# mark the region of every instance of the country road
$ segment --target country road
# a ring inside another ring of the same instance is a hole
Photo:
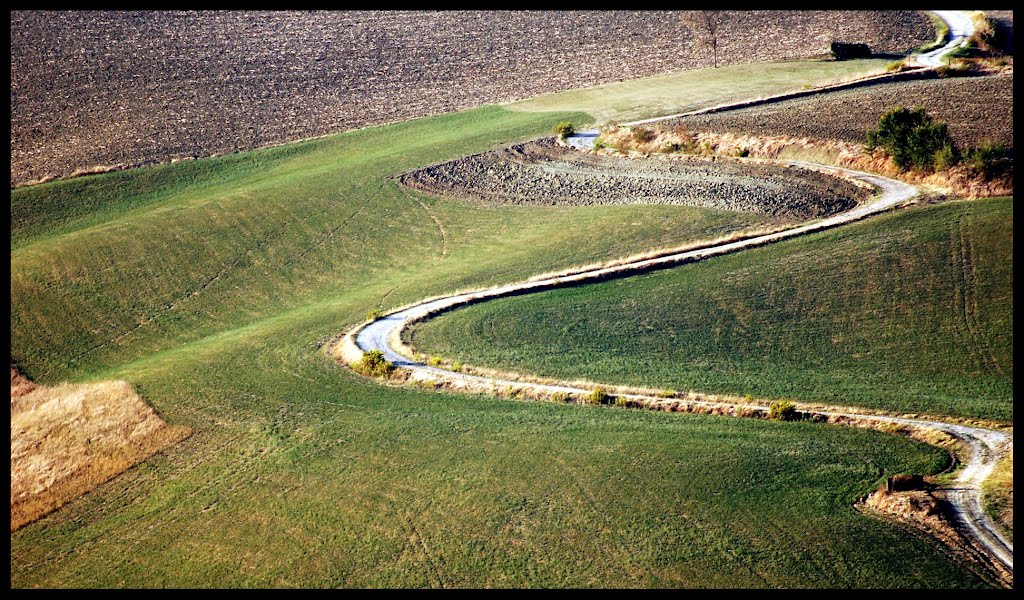
[[[787,166],[823,171],[870,184],[879,190],[877,197],[846,212],[773,233],[625,263],[610,267],[590,269],[562,275],[425,300],[366,323],[349,332],[340,346],[342,357],[346,362],[355,362],[367,351],[378,350],[395,365],[409,371],[413,379],[443,381],[474,389],[499,389],[509,386],[550,394],[586,395],[592,390],[570,385],[544,384],[478,376],[427,365],[401,353],[401,332],[413,323],[434,316],[451,308],[503,297],[539,292],[557,287],[621,277],[702,260],[840,226],[892,209],[917,195],[917,187],[875,174],[813,163],[792,161],[773,161]],[[1012,451],[1012,433],[993,429],[960,425],[938,420],[849,413],[825,409],[814,412],[823,416],[844,417],[940,430],[961,440],[969,450],[948,496],[962,532],[971,539],[996,563],[1003,565],[1013,575],[1013,547],[981,508],[981,484],[991,473],[999,459]],[[942,48],[919,57],[923,64],[938,66],[945,55],[962,44],[974,29],[970,17],[959,11],[935,11],[950,27],[950,41]],[[596,131],[578,132],[573,147],[591,146]],[[622,393],[623,397],[650,403],[664,401],[658,397]],[[747,404],[742,407],[767,412],[768,406]],[[734,406],[727,403],[694,402],[708,406]]]
[[[888,210],[914,197],[918,191],[914,186],[878,175],[806,162],[780,161],[784,165],[830,172],[869,183],[881,192],[877,198],[844,213],[774,233],[602,268],[431,299],[381,317],[349,333],[343,343],[343,358],[354,363],[365,351],[378,350],[392,363],[411,372],[414,379],[445,381],[488,389],[498,389],[508,386],[531,389],[546,394],[558,393],[584,395],[592,390],[568,385],[551,385],[477,376],[427,365],[403,354],[397,349],[402,331],[413,323],[455,307],[508,296],[539,292],[556,287],[631,275],[697,261],[839,226]],[[1012,450],[1012,435],[996,430],[952,424],[941,421],[827,411],[816,411],[823,416],[840,416],[942,430],[960,440],[971,450],[957,478],[957,486],[949,496],[963,530],[992,556],[1012,572],[1013,564],[1013,545],[1000,532],[980,507],[981,484],[992,471],[999,458]],[[659,401],[656,397],[625,393],[624,397],[644,401]],[[767,412],[769,406],[744,404],[745,408]],[[726,403],[702,403],[711,406],[720,406]]]

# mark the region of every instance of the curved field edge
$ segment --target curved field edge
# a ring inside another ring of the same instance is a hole
[[[867,432],[841,433],[827,444],[798,425],[718,425],[711,420],[534,406],[378,387],[339,369],[316,349],[344,324],[361,322],[369,308],[401,305],[431,293],[482,285],[679,241],[679,227],[695,218],[683,209],[501,212],[420,197],[449,233],[448,253],[441,255],[441,233],[428,212],[383,179],[417,161],[437,161],[471,148],[546,132],[560,114],[517,121],[499,112],[482,111],[334,139],[315,160],[295,161],[290,177],[251,188],[235,200],[226,192],[147,217],[145,211],[42,240],[12,254],[12,268],[45,274],[41,307],[52,315],[50,341],[75,330],[75,318],[94,329],[149,305],[161,308],[161,279],[195,268],[200,283],[225,272],[195,295],[80,363],[55,367],[49,377],[127,378],[169,422],[192,426],[194,436],[12,536],[11,569],[13,586],[538,586],[651,585],[933,587],[976,586],[983,583],[928,542],[852,513],[848,504],[889,473],[939,471],[948,459],[933,449]],[[323,217],[264,238],[228,237],[236,222],[216,220],[237,213],[247,228],[278,215],[291,224],[311,205],[323,209]],[[186,244],[206,244],[205,251],[245,250],[236,262],[173,253]],[[82,291],[82,278],[106,270],[113,289],[98,298]],[[297,264],[292,272],[271,269],[282,251]],[[365,163],[338,155],[334,145],[370,157]],[[723,226],[713,214],[693,231]],[[208,227],[206,237],[186,235],[198,223]],[[77,294],[67,301],[54,291],[65,285]],[[751,483],[765,482],[759,494],[745,494]],[[268,210],[298,202],[294,213]],[[122,241],[140,245],[119,254]],[[119,306],[114,294],[131,296]]]
[[[462,309],[413,327],[410,338],[419,351],[470,364],[553,377],[766,398],[793,397],[803,401],[1011,421],[1012,417],[1012,288],[1011,279],[1012,199],[1004,198],[909,209],[834,231],[636,278],[495,301]]]
[[[895,472],[934,472],[947,467],[948,456],[934,448],[875,432],[830,427],[521,403],[383,387],[351,376],[303,342],[333,329],[337,319],[359,318],[359,301],[269,328],[187,358],[152,364],[137,375],[140,389],[173,416],[197,423],[197,434],[181,445],[12,537],[12,582],[17,587],[38,585],[329,586],[892,586],[973,586],[981,583],[932,545],[897,527],[853,513],[852,501]],[[181,389],[183,377],[203,393]]]

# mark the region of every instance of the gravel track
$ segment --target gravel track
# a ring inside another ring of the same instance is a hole
[[[584,206],[615,204],[677,204],[724,210],[759,213],[777,218],[799,220],[830,215],[847,210],[870,195],[868,191],[842,179],[823,173],[772,164],[684,157],[678,160],[642,160],[585,154],[557,145],[551,137],[419,169],[403,175],[400,180],[404,185],[439,195],[469,198],[492,203],[521,205],[532,204]]]
[[[144,164],[244,150],[360,127],[611,82],[709,66],[709,54],[694,45],[678,11],[505,11],[167,12],[13,11],[11,15],[11,185],[49,177],[67,177],[77,169]],[[933,39],[935,31],[928,17],[916,11],[731,11],[720,45],[720,63],[781,61],[825,54],[832,39],[867,42],[876,51],[902,52]]]
[[[348,362],[358,361],[364,351],[378,350],[395,365],[408,370],[413,380],[449,382],[456,389],[467,389],[473,392],[511,388],[528,389],[544,394],[586,395],[592,390],[565,384],[552,385],[477,376],[426,365],[404,355],[396,348],[402,331],[412,324],[455,307],[502,297],[538,292],[556,287],[631,275],[655,269],[696,261],[846,224],[895,207],[918,193],[917,188],[906,183],[872,174],[803,162],[781,161],[784,165],[839,174],[867,182],[877,187],[881,193],[878,199],[837,215],[774,233],[674,254],[543,279],[430,299],[396,311],[358,327],[347,334],[340,344],[341,357]],[[952,435],[965,444],[970,453],[948,497],[961,529],[969,539],[980,547],[993,563],[1008,569],[1012,578],[1013,562],[1013,545],[999,531],[981,508],[981,484],[991,472],[999,458],[1012,450],[1012,434],[1003,431],[954,424],[934,420],[848,413],[840,411],[819,410],[813,412],[827,418],[838,417],[937,429]],[[658,398],[636,394],[622,394],[626,398],[649,403],[664,401]],[[732,406],[727,403],[697,402],[710,408]],[[768,411],[768,406],[744,405],[747,410]]]

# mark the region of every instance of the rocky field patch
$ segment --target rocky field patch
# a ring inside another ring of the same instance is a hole
[[[846,210],[868,195],[866,191],[846,181],[822,173],[761,163],[694,157],[680,157],[674,160],[648,160],[589,154],[557,145],[551,137],[431,166],[402,175],[400,180],[406,186],[440,195],[468,198],[490,203],[523,205],[536,204],[583,206],[613,204],[676,204],[762,214],[777,218],[798,220],[829,215]]]

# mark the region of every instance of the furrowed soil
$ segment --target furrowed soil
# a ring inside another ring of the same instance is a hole
[[[1013,148],[1013,72],[1008,74],[979,77],[963,77],[887,83],[795,99],[731,111],[682,118],[661,123],[664,128],[680,123],[693,132],[707,131],[770,136],[780,135],[800,138],[831,139],[863,143],[866,130],[877,127],[879,117],[889,109],[898,106],[922,106],[935,119],[945,121],[955,142],[962,147],[977,146],[985,142],[994,142]]]
[[[671,161],[636,160],[583,153],[557,144],[552,137],[418,169],[401,177],[402,185],[444,196],[471,198],[495,204],[581,206],[616,204],[677,204],[768,215],[777,219],[799,221],[844,211],[870,196],[870,192],[844,180],[818,172],[769,164],[690,158]]]
[[[142,12],[16,11],[11,13],[11,186],[81,173],[245,150],[343,130],[609,82],[710,66],[710,53],[696,46],[679,12],[586,11],[582,12],[409,12],[387,11],[304,12]],[[743,11],[729,13],[720,43],[720,64],[790,60],[827,54],[831,40],[867,42],[874,51],[902,53],[934,38],[931,19],[916,11]]]

